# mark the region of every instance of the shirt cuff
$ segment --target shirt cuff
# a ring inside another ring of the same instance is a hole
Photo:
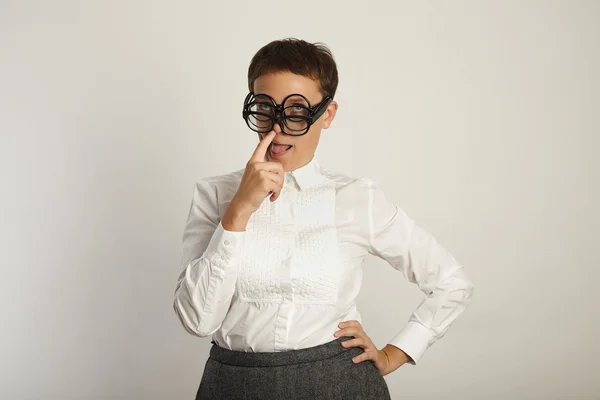
[[[203,255],[209,260],[212,265],[217,267],[218,272],[224,273],[225,269],[238,254],[244,239],[246,231],[237,232],[225,230],[220,221]]]
[[[435,338],[431,331],[422,325],[414,321],[410,321],[400,333],[394,337],[390,343],[405,352],[411,359],[410,364],[415,365],[431,344],[434,342]]]

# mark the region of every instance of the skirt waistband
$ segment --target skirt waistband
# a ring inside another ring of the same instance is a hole
[[[361,353],[363,349],[355,348],[345,348],[341,346],[341,342],[351,339],[353,337],[340,337],[330,342],[317,346],[304,349],[283,351],[279,352],[251,352],[235,351],[219,347],[214,342],[210,350],[210,357],[218,362],[229,365],[245,367],[269,367],[291,365],[312,362],[327,359],[348,351],[355,353]]]

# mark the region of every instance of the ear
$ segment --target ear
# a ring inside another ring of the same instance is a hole
[[[335,117],[338,107],[338,103],[334,101],[331,101],[327,107],[327,108],[324,114],[323,125],[323,129],[328,129]]]

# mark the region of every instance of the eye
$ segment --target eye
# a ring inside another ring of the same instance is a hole
[[[273,108],[272,104],[264,102],[257,102],[252,105],[251,108],[252,111],[257,112],[268,114],[272,114],[273,112]]]
[[[285,113],[287,116],[294,117],[306,117],[309,115],[309,111],[304,105],[296,104],[292,104],[285,109]]]

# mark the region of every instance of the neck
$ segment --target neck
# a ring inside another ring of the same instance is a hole
[[[286,172],[290,172],[301,168],[306,166],[312,162],[314,158],[314,155],[307,160],[297,163],[291,167],[287,168],[288,167],[284,168],[285,173]]]

